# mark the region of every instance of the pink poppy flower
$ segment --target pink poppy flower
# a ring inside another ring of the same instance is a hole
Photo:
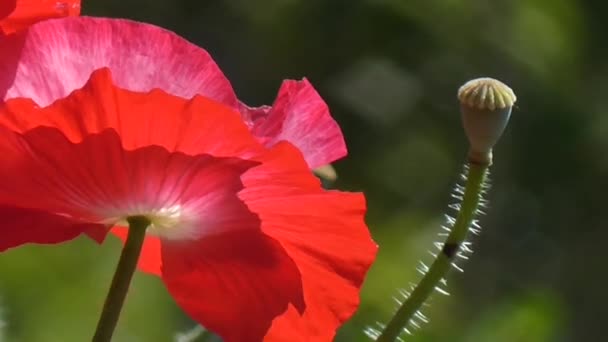
[[[359,303],[358,291],[377,250],[364,223],[365,202],[362,195],[323,190],[308,169],[334,160],[346,154],[342,137],[326,106],[308,82],[286,81],[272,107],[251,109],[240,103],[220,70],[206,52],[164,29],[123,20],[78,18],[43,21],[0,41],[0,50],[9,52],[0,56],[0,92],[6,102],[0,110],[0,154],[0,209],[5,223],[0,235],[0,251],[26,243],[58,243],[85,233],[101,240],[109,227],[123,224],[127,216],[143,215],[153,221],[141,255],[140,269],[161,277],[174,299],[191,317],[229,341],[332,341],[337,328],[354,313]],[[77,90],[98,67],[82,90]],[[124,229],[115,228],[116,235],[124,235]]]
[[[68,16],[77,16],[80,12],[80,0],[65,0],[61,1],[53,0],[2,0],[0,3],[0,36],[3,34],[10,34],[16,31],[24,28],[36,22],[50,18],[56,18]]]

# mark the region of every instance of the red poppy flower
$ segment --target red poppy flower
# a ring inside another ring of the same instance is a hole
[[[333,162],[346,155],[346,147],[339,127],[331,117],[326,104],[307,80],[298,81],[288,80],[283,83],[272,107],[266,106],[251,108],[239,102],[229,82],[207,52],[169,31],[150,25],[123,20],[80,17],[71,17],[58,20],[46,21],[35,24],[25,31],[2,40],[0,46],[0,99],[23,97],[31,98],[40,105],[47,105],[84,85],[93,70],[105,67],[111,69],[117,86],[134,91],[147,91],[158,87],[171,94],[186,98],[196,95],[203,95],[222,103],[241,113],[243,119],[257,138],[268,147],[282,140],[289,141],[300,149],[311,169]]]
[[[178,304],[196,320],[229,341],[267,341],[331,340],[337,327],[353,313],[358,303],[358,290],[376,250],[363,221],[365,206],[362,195],[323,190],[309,171],[299,152],[288,143],[280,143],[268,151],[256,142],[239,116],[229,108],[201,96],[188,101],[156,90],[146,94],[127,91],[114,87],[106,69],[96,73],[85,87],[43,109],[28,99],[9,100],[0,111],[0,155],[0,201],[6,209],[3,213],[11,225],[4,225],[1,248],[13,247],[16,242],[56,242],[123,222],[130,215],[146,215],[152,222],[141,263],[159,267],[156,258],[162,259],[162,269],[151,270],[159,273]],[[21,210],[28,210],[28,217],[19,214]]]
[[[177,303],[193,318],[228,341],[331,341],[337,328],[357,310],[359,288],[377,250],[363,221],[365,202],[362,195],[323,190],[308,169],[344,155],[342,136],[326,107],[308,82],[286,81],[273,108],[250,109],[238,102],[229,84],[207,53],[173,34],[153,26],[118,20],[79,18],[44,21],[0,41],[0,51],[20,51],[0,56],[0,91],[6,99],[20,97],[31,98],[7,100],[0,110],[0,149],[3,159],[0,171],[0,212],[5,223],[0,234],[0,251],[28,242],[57,243],[84,233],[100,238],[110,226],[121,225],[129,215],[146,215],[152,222],[142,253],[140,265],[143,270],[160,276]],[[87,81],[85,75],[100,67],[109,67],[95,73],[82,90],[72,91]]]
[[[50,18],[58,18],[68,16],[77,16],[80,12],[80,0],[65,0],[61,1],[53,0],[2,0],[0,3],[0,35],[5,34],[9,34],[26,27],[36,22]]]

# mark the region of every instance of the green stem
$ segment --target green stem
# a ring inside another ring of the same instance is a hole
[[[403,330],[423,304],[436,288],[451,268],[454,259],[460,250],[461,246],[465,239],[476,213],[482,194],[483,184],[486,177],[489,166],[470,163],[464,195],[459,213],[452,229],[443,246],[442,250],[438,255],[422,279],[410,295],[398,310],[391,320],[386,326],[376,341],[379,342],[391,342],[396,340],[401,334]]]
[[[128,235],[117,266],[95,333],[92,342],[110,342],[121,312],[140,254],[143,245],[146,230],[150,223],[148,218],[141,216],[134,216],[126,218],[129,224]]]

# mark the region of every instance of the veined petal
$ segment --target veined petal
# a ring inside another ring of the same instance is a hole
[[[68,217],[49,213],[44,211],[31,209],[0,205],[0,217],[2,221],[0,228],[0,252],[28,243],[45,244],[53,244],[71,240],[82,234],[103,235],[107,232],[107,228],[102,225],[76,221]]]
[[[239,195],[251,210],[260,217],[263,232],[281,243],[289,256],[293,259],[301,273],[306,309],[302,314],[293,307],[276,319],[266,336],[265,341],[332,341],[338,327],[354,314],[359,302],[359,291],[367,271],[375,258],[377,247],[369,235],[364,219],[366,205],[362,194],[327,191],[313,185],[310,173],[303,167],[283,156],[287,153],[298,153],[289,144],[281,143],[260,164],[243,175],[244,189]],[[281,186],[270,185],[263,177],[269,174],[273,175],[273,182]]]
[[[302,286],[298,268],[287,254],[280,243],[258,232],[259,222],[252,221],[252,229],[218,235],[199,240],[195,243],[190,242],[186,243],[162,241],[162,255],[163,259],[162,276],[168,289],[180,307],[196,320],[212,331],[218,334],[227,342],[258,342],[262,340],[274,318],[284,312],[288,306],[303,310]]]
[[[67,16],[78,16],[80,12],[80,0],[63,0],[59,1],[55,0],[2,0],[0,6],[0,33],[9,34],[25,28],[34,23],[45,19],[62,17]]]
[[[249,196],[255,196],[255,192],[259,196],[263,197],[267,191],[279,191],[300,193],[309,189],[318,190],[320,186],[319,180],[315,177],[310,177],[306,164],[301,155],[295,148],[289,147],[285,144],[280,144],[273,148],[270,157],[265,154],[252,158],[258,162],[268,163],[262,172],[249,173],[247,176],[248,181],[253,183],[255,181],[256,186],[247,190]],[[148,236],[144,243],[138,265],[139,269],[144,272],[159,276],[161,275],[162,259],[160,249],[161,243],[158,237],[152,237]],[[128,231],[126,227],[115,227],[111,229],[111,233],[121,239],[123,242],[126,241]],[[238,217],[234,217],[236,223],[239,224]],[[284,165],[291,165],[289,169],[285,168]],[[244,228],[252,225],[245,223]]]
[[[110,130],[88,137],[79,144],[72,143],[54,128],[39,127],[21,135],[1,128],[0,153],[4,157],[0,161],[0,204],[33,209],[59,214],[81,222],[111,224],[124,221],[128,216],[145,215],[153,222],[148,232],[170,239],[185,240],[241,229],[240,221],[253,215],[236,195],[242,187],[240,175],[256,163],[234,158],[218,158],[207,155],[189,156],[177,152],[171,153],[158,146],[150,146],[131,151],[124,150],[116,133]]]
[[[241,110],[246,121],[252,128],[252,132],[267,146],[271,146],[282,140],[290,142],[300,149],[311,169],[330,163],[345,156],[347,152],[346,147],[342,133],[338,125],[332,117],[326,104],[307,79],[301,81],[287,80],[283,82],[276,99],[272,107],[267,106],[252,108],[242,105]]]
[[[31,26],[27,30],[3,39],[0,44],[0,98],[5,100],[18,97],[25,97],[34,100],[38,105],[45,106],[83,86],[93,71],[105,67],[111,69],[118,87],[135,91],[145,92],[158,88],[177,96],[188,98],[198,95],[203,95],[236,109],[238,102],[230,84],[207,52],[169,31],[152,25],[120,19],[81,17],[71,17],[58,20],[47,20]]]
[[[109,128],[117,132],[124,148],[133,149],[151,145],[161,146],[170,151],[177,151],[192,155],[204,153],[216,156],[242,156],[259,153],[262,148],[244,125],[238,113],[219,103],[201,96],[196,96],[190,100],[171,95],[159,90],[153,90],[147,93],[135,92],[115,87],[109,69],[105,68],[92,73],[90,81],[82,88],[42,109],[29,99],[19,99],[9,100],[4,106],[0,106],[0,125],[7,127],[16,132],[25,132],[39,126],[55,127],[74,143],[80,142],[89,134],[97,134]]]

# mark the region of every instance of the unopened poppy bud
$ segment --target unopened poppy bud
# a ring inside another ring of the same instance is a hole
[[[479,78],[466,82],[458,91],[458,96],[461,106],[462,119],[464,128],[470,144],[469,157],[469,162],[479,164],[486,164],[488,165],[492,163],[492,149],[502,134],[508,122],[516,97],[512,89],[505,84],[495,79],[489,78]]]

